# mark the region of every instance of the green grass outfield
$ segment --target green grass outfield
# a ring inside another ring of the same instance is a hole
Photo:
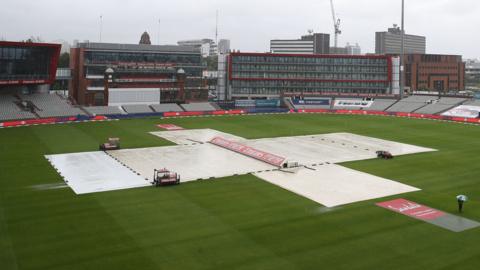
[[[154,124],[171,123],[187,128],[212,128],[248,138],[256,138],[340,132],[349,132],[437,149],[441,151],[398,157],[391,161],[371,160],[343,164],[349,167],[418,187],[423,191],[391,197],[408,199],[452,213],[456,213],[455,195],[462,193],[470,195],[463,216],[480,221],[480,127],[454,123],[373,116],[311,115],[286,114],[167,119],[149,119],[52,125],[0,129],[0,269],[137,269],[290,269],[480,269],[480,228],[456,233],[377,207],[375,203],[389,198],[358,203],[331,209],[248,175],[209,181],[200,181],[169,188],[144,188],[76,196],[69,188],[55,189],[38,189],[39,185],[62,183],[62,179],[42,155],[97,150],[98,144],[110,136],[120,136],[124,148],[158,146],[171,144],[146,132],[158,130]]]

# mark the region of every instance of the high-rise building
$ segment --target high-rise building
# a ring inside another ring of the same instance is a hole
[[[347,54],[352,55],[361,55],[361,48],[357,42],[355,45],[352,45],[348,43],[347,44],[346,46]]]
[[[347,55],[348,53],[348,51],[346,47],[330,47],[330,54],[337,55]]]
[[[480,61],[477,59],[468,59],[470,60],[466,60],[466,75],[471,78],[480,79]]]
[[[199,48],[201,52],[203,57],[206,57],[218,54],[218,50],[217,45],[214,40],[210,39],[194,39],[190,40],[186,40],[176,42],[180,46],[190,46],[195,48]]]
[[[389,28],[387,32],[376,32],[376,54],[401,54],[402,32],[400,28],[396,24],[391,28]],[[405,34],[405,53],[426,54],[426,37],[422,36],[413,35]]]
[[[314,33],[307,35],[303,36],[299,39],[275,39],[270,41],[270,53],[291,54],[330,54],[330,35],[321,33]]]
[[[220,39],[220,41],[218,43],[218,53],[221,54],[227,54],[230,50],[230,40],[226,39]]]

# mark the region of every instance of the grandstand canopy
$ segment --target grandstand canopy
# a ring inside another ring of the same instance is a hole
[[[61,44],[36,43],[0,41],[0,86],[11,85],[51,84],[54,82],[56,73],[58,59],[60,54]]]

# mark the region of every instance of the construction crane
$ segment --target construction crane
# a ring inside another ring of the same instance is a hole
[[[333,0],[330,0],[331,6],[331,10],[333,19],[334,27],[334,36],[335,34],[334,41],[334,47],[337,48],[338,48],[338,37],[342,32],[340,29],[341,20],[338,18],[336,18],[335,10]]]

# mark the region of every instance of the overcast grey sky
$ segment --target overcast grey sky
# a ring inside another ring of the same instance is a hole
[[[318,32],[332,33],[333,29],[329,0],[161,0],[0,0],[0,37],[9,40],[21,40],[33,36],[39,36],[46,41],[63,39],[71,43],[74,39],[95,41],[99,39],[99,16],[103,14],[103,42],[138,43],[141,34],[145,29],[151,34],[152,42],[157,43],[159,35],[161,44],[175,44],[177,40],[209,37],[214,39],[215,27],[215,10],[219,10],[220,16],[219,38],[231,38],[232,48],[244,51],[269,51],[269,39],[278,38],[296,38],[312,29]],[[406,0],[406,33],[423,35],[427,36],[427,53],[462,54],[466,58],[480,58],[480,0]],[[342,33],[339,44],[343,45],[347,42],[360,44],[364,52],[374,52],[375,31],[383,31],[394,23],[400,23],[400,0],[335,0],[337,14],[342,20]],[[160,32],[158,36],[158,19],[161,19]]]

